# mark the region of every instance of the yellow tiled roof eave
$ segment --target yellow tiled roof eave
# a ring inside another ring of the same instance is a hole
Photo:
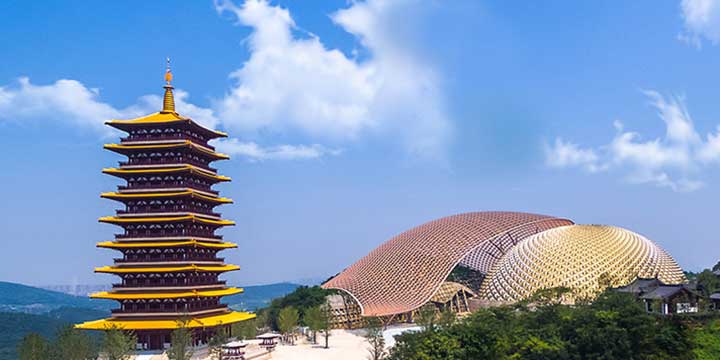
[[[227,133],[220,131],[210,129],[198,124],[191,119],[180,115],[177,112],[158,112],[145,116],[133,119],[123,120],[110,120],[105,122],[105,124],[119,129],[124,131],[123,127],[126,125],[132,126],[136,125],[159,124],[166,124],[176,122],[188,122],[213,134],[219,137],[227,137]]]
[[[120,217],[108,216],[99,218],[98,221],[107,223],[116,224],[136,223],[169,222],[192,221],[221,226],[231,226],[235,225],[235,222],[228,220],[215,220],[193,215],[186,215],[182,216],[158,217]]]
[[[160,192],[138,193],[129,193],[107,192],[101,194],[100,197],[116,200],[135,198],[158,197],[172,197],[185,196],[187,195],[201,199],[226,204],[233,203],[232,199],[221,197],[215,197],[204,195],[192,189],[185,190],[187,191],[173,192]]]
[[[200,146],[188,140],[184,140],[180,142],[165,144],[153,144],[133,145],[111,144],[105,144],[103,148],[113,151],[120,152],[123,150],[132,150],[155,149],[160,149],[182,147],[190,147],[198,150],[217,159],[221,160],[230,158],[228,155],[216,152],[202,146]]]
[[[237,248],[238,244],[227,242],[217,243],[194,240],[188,241],[161,242],[159,241],[143,242],[128,242],[126,243],[109,241],[97,243],[96,246],[103,248],[130,248],[153,247],[171,247],[188,246],[186,245],[194,246],[212,248],[220,248],[222,249]]]
[[[119,176],[127,174],[142,174],[165,173],[188,171],[195,174],[198,174],[205,177],[219,181],[231,181],[231,178],[222,175],[218,175],[211,172],[192,165],[182,165],[177,167],[158,168],[140,169],[130,169],[108,168],[102,169],[102,172],[110,175]]]
[[[187,121],[191,119],[182,116],[175,112],[156,112],[151,114],[144,116],[132,119],[114,119],[106,121],[105,124],[110,126],[117,125],[130,125],[141,124],[164,123]]]
[[[89,330],[107,330],[115,327],[126,330],[144,330],[167,329],[175,329],[180,327],[179,322],[172,320],[120,320],[111,318],[101,320],[91,321],[76,325],[75,328]],[[192,318],[186,326],[193,328],[210,327],[235,323],[252,319],[256,317],[254,313],[240,312],[230,312],[230,313],[202,318]]]
[[[236,265],[206,266],[191,265],[186,266],[166,267],[123,267],[107,266],[95,268],[95,272],[102,273],[118,274],[121,273],[161,273],[172,272],[195,271],[220,272],[236,271],[240,269],[240,267]]]
[[[228,296],[238,294],[243,292],[243,289],[239,288],[229,288],[220,290],[196,291],[198,290],[172,293],[125,293],[103,292],[94,293],[90,295],[91,298],[102,299],[120,300],[133,299],[169,299],[176,298],[199,297],[205,297]]]

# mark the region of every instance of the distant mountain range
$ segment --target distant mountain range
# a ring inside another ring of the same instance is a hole
[[[0,282],[0,360],[10,360],[17,359],[16,348],[20,340],[29,333],[34,332],[49,338],[53,337],[59,328],[67,325],[109,316],[111,307],[115,306],[112,301],[104,300],[92,300],[86,297],[80,297],[58,292],[14,283]]]
[[[86,297],[91,293],[110,290],[110,285],[47,285],[40,288],[5,282],[0,282],[0,312],[21,312],[37,314],[46,312],[56,308],[67,306],[105,310],[111,309],[116,305],[113,301],[101,300],[93,300]],[[244,293],[223,298],[223,302],[229,304],[234,310],[251,311],[267,306],[272,299],[281,297],[293,291],[298,287],[307,284],[287,283],[278,283],[274,284],[244,286]],[[309,283],[314,284],[315,280]]]
[[[43,314],[62,307],[69,307],[90,309],[108,311],[115,305],[113,301],[105,300],[92,300],[87,297],[82,297],[70,295],[64,293],[8,282],[0,282],[0,312],[20,312],[34,314]]]
[[[17,359],[16,348],[19,341],[27,334],[33,332],[39,333],[48,338],[52,338],[58,329],[63,326],[106,317],[110,315],[110,309],[117,307],[117,303],[109,300],[103,300],[91,299],[86,296],[77,296],[61,292],[7,282],[0,282],[0,360],[10,360]],[[236,295],[225,297],[223,301],[235,310],[253,311],[268,305],[275,298],[283,296],[295,290],[300,285],[289,283],[280,283],[276,284],[246,286],[244,293]],[[79,289],[83,289],[81,293],[88,292],[107,290],[102,285],[94,289],[90,286],[55,286],[51,288],[75,292]]]

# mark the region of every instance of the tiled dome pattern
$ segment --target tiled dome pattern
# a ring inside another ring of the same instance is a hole
[[[686,279],[680,267],[663,249],[643,236],[619,227],[595,225],[569,225],[555,228],[527,237],[502,256],[494,265],[480,290],[480,297],[489,301],[506,302],[516,302],[527,298],[540,289],[559,287],[567,287],[573,290],[568,300],[580,298],[591,298],[603,290],[601,284],[609,281],[611,286],[624,286],[638,277],[647,278],[656,278],[667,284],[684,283]]]

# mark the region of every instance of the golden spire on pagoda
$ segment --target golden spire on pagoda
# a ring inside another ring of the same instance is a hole
[[[166,113],[175,113],[175,106],[174,99],[172,91],[173,87],[171,84],[173,77],[170,67],[170,60],[169,56],[166,60],[167,63],[166,68],[165,78],[166,84],[164,87],[165,90],[163,102],[163,108],[161,112]]]

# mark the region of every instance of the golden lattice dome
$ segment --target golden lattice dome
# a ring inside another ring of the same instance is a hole
[[[628,230],[612,226],[590,225],[570,225],[550,229],[529,237],[520,242],[496,262],[480,289],[480,297],[490,301],[505,302],[515,302],[528,298],[538,290],[560,287],[566,287],[573,290],[566,300],[571,301],[582,298],[592,298],[608,286],[614,287],[627,285],[637,278],[656,278],[667,284],[675,284],[687,282],[683,272],[671,256],[653,242],[642,236]]]

